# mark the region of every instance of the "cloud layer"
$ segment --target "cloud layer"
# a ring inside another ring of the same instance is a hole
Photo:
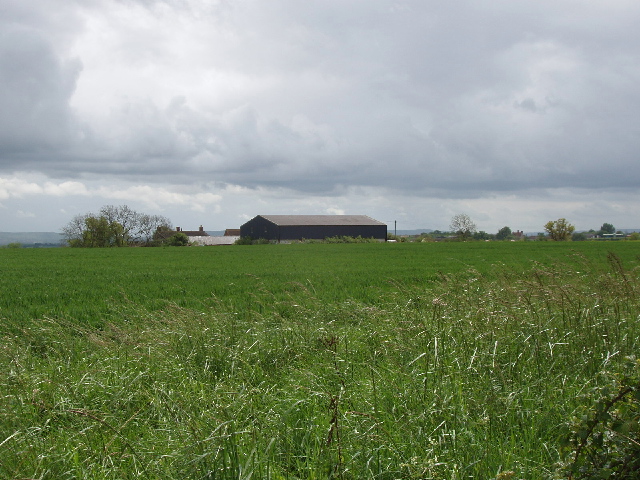
[[[341,211],[387,217],[406,215],[418,226],[446,229],[449,214],[465,208],[488,231],[521,218],[512,228],[531,228],[551,218],[574,215],[578,223],[627,222],[619,227],[633,227],[633,203],[640,178],[636,154],[640,149],[639,36],[640,4],[628,0],[536,2],[498,0],[485,5],[459,1],[442,2],[363,0],[308,2],[293,0],[258,1],[150,0],[33,1],[0,0],[0,205],[8,223],[14,211],[37,210],[35,196],[113,203],[141,202],[164,211],[190,204],[194,211],[220,218],[220,229],[259,213],[288,213],[306,204],[306,213]],[[593,219],[580,209],[586,204],[588,211],[602,211],[602,219]],[[438,205],[438,213],[426,212],[423,205]],[[521,205],[524,212],[508,214],[513,205]]]

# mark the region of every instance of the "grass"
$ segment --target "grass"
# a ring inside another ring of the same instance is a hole
[[[29,314],[7,315],[19,311],[20,301],[3,298],[0,357],[4,369],[0,374],[0,477],[56,479],[197,478],[375,478],[380,479],[551,478],[564,425],[578,405],[580,394],[598,382],[598,371],[619,369],[625,356],[637,353],[640,346],[638,269],[634,243],[618,242],[610,254],[608,248],[565,244],[499,245],[338,245],[262,246],[204,249],[57,250],[53,253],[1,252],[4,265],[24,265],[14,286]],[[47,299],[70,288],[65,308]],[[86,311],[75,302],[85,293]],[[55,293],[47,292],[43,285],[56,285]],[[107,290],[97,296],[90,286]],[[77,272],[68,284],[68,272]]]
[[[528,271],[533,264],[552,265],[559,260],[580,266],[578,256],[583,256],[598,264],[606,264],[606,254],[611,249],[629,268],[638,265],[637,244],[633,242],[577,242],[572,244],[548,242],[477,243],[306,245],[264,245],[224,248],[203,248],[57,249],[8,249],[0,251],[0,266],[5,274],[0,277],[0,317],[23,321],[41,317],[58,318],[98,326],[107,321],[118,321],[120,304],[131,302],[150,311],[158,311],[170,304],[205,311],[215,305],[249,316],[255,309],[264,312],[276,309],[299,289],[309,288],[321,302],[340,302],[350,299],[376,305],[380,298],[400,285],[427,285],[444,275],[453,274],[472,268],[489,275],[497,265],[505,265],[518,271]]]

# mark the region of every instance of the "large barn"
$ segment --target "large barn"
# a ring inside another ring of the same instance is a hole
[[[363,215],[258,215],[240,227],[240,237],[250,237],[254,239],[264,239],[278,241],[285,241],[307,239],[324,239],[329,237],[342,236],[373,238],[385,241],[387,234],[387,225],[370,217]]]

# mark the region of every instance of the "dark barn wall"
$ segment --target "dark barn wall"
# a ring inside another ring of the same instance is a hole
[[[241,237],[250,237],[256,239],[260,238],[277,241],[286,240],[315,239],[324,239],[328,237],[343,236],[370,238],[374,238],[382,240],[386,239],[387,231],[387,225],[287,225],[279,226],[260,216],[257,216],[240,227],[240,233]]]
[[[257,216],[240,227],[240,237],[250,237],[254,239],[259,239],[259,238],[271,240],[278,240],[278,235],[277,226],[271,222],[259,216]]]
[[[370,238],[385,239],[387,231],[386,225],[379,226],[375,225],[344,225],[340,226],[322,225],[316,226],[284,226],[280,227],[280,240],[319,239],[324,239],[328,237],[343,236]]]

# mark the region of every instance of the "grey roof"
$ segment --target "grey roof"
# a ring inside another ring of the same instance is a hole
[[[297,225],[314,226],[320,225],[327,226],[364,225],[387,225],[384,223],[365,215],[258,215],[279,226],[299,226]]]

